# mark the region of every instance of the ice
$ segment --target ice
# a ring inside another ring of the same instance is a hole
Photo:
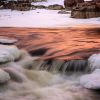
[[[96,18],[82,19],[80,19],[70,18],[70,14],[58,14],[58,10],[49,10],[41,9],[38,9],[34,10],[26,11],[6,10],[0,10],[0,27],[30,27],[43,28],[47,28],[62,27],[67,27],[81,25],[100,25],[100,17]]]

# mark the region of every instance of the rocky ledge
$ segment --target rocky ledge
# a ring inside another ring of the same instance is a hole
[[[86,3],[79,3],[74,7],[73,8],[71,13],[71,17],[74,18],[89,18],[100,17],[100,3],[88,2],[84,2]]]

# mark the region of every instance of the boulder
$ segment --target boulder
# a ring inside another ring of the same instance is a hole
[[[80,84],[84,87],[88,89],[93,89],[93,90],[97,89],[95,90],[100,89],[100,69],[96,69],[93,73],[85,75],[83,75],[80,79]]]
[[[100,17],[100,4],[92,2],[87,2],[83,3],[76,3],[78,4],[74,7],[73,8],[71,13],[71,17],[74,18],[89,18]]]
[[[10,79],[10,77],[8,73],[0,69],[0,84],[2,84],[7,83]]]
[[[17,60],[19,57],[20,59],[20,50],[15,46],[10,46],[0,45],[0,63],[4,63]]]
[[[61,10],[65,8],[61,5],[56,4],[54,5],[49,5],[47,8],[51,10]]]
[[[57,13],[60,14],[70,14],[71,12],[65,10],[61,10]]]
[[[11,0],[7,1],[7,2],[3,4],[3,8],[5,9],[18,10],[22,11],[26,11],[31,9],[31,0],[20,0],[14,1]]]
[[[83,3],[85,1],[83,0],[64,0],[64,4],[65,8],[69,10],[73,8],[73,7],[77,5],[77,3]]]
[[[42,9],[46,9],[47,7],[43,5],[35,5],[34,7],[33,5],[33,9],[35,6],[35,8]]]

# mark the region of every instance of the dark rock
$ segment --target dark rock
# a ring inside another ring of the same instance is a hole
[[[83,0],[64,0],[64,5],[67,10],[69,10],[73,8],[73,7],[77,5],[77,3],[83,3],[85,1]]]
[[[69,14],[71,13],[65,10],[62,10],[57,13],[59,14]]]
[[[49,4],[48,9],[53,10],[61,10],[65,8],[61,5],[56,4],[54,5],[50,5]]]
[[[40,9],[46,9],[47,7],[43,5],[36,5],[33,7]]]
[[[79,3],[72,9],[71,16],[73,18],[89,18],[100,17],[100,5],[99,7],[100,4],[99,4],[92,2],[88,2],[84,3]]]

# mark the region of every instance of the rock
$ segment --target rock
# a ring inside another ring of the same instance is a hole
[[[7,44],[7,45],[16,43],[18,40],[13,38],[4,37],[0,37],[0,44]]]
[[[49,5],[47,8],[51,10],[61,10],[65,8],[61,5],[56,4],[54,5]]]
[[[10,79],[10,77],[8,73],[0,69],[0,84],[2,84],[7,83]]]
[[[70,12],[65,10],[62,10],[57,13],[59,14],[70,14]]]
[[[89,18],[100,17],[100,4],[93,2],[87,2],[83,3],[79,3],[74,7],[73,7],[71,15],[72,18]]]
[[[83,75],[80,79],[80,84],[84,87],[88,89],[94,89],[92,90],[99,89],[100,89],[100,69],[96,69],[93,73],[85,75]]]
[[[47,7],[43,5],[36,5],[33,7],[40,9],[46,9]]]
[[[94,54],[90,56],[88,60],[88,65],[90,70],[92,71],[96,69],[100,69],[100,54]]]
[[[74,6],[76,5],[76,4],[75,0],[64,0],[64,4],[65,8],[69,10]]]
[[[92,0],[93,2],[100,3],[100,0]]]
[[[16,60],[20,57],[20,50],[15,46],[10,46],[0,45],[0,63],[4,63]]]
[[[10,0],[8,1],[6,1],[3,5],[4,10],[5,9],[18,10],[22,11],[26,11],[31,9],[31,2],[33,1],[29,0],[22,0],[24,1],[20,0],[14,1]]]
[[[77,5],[77,3],[83,3],[85,1],[83,0],[64,0],[64,5],[67,10],[69,10],[73,8],[73,7]]]

